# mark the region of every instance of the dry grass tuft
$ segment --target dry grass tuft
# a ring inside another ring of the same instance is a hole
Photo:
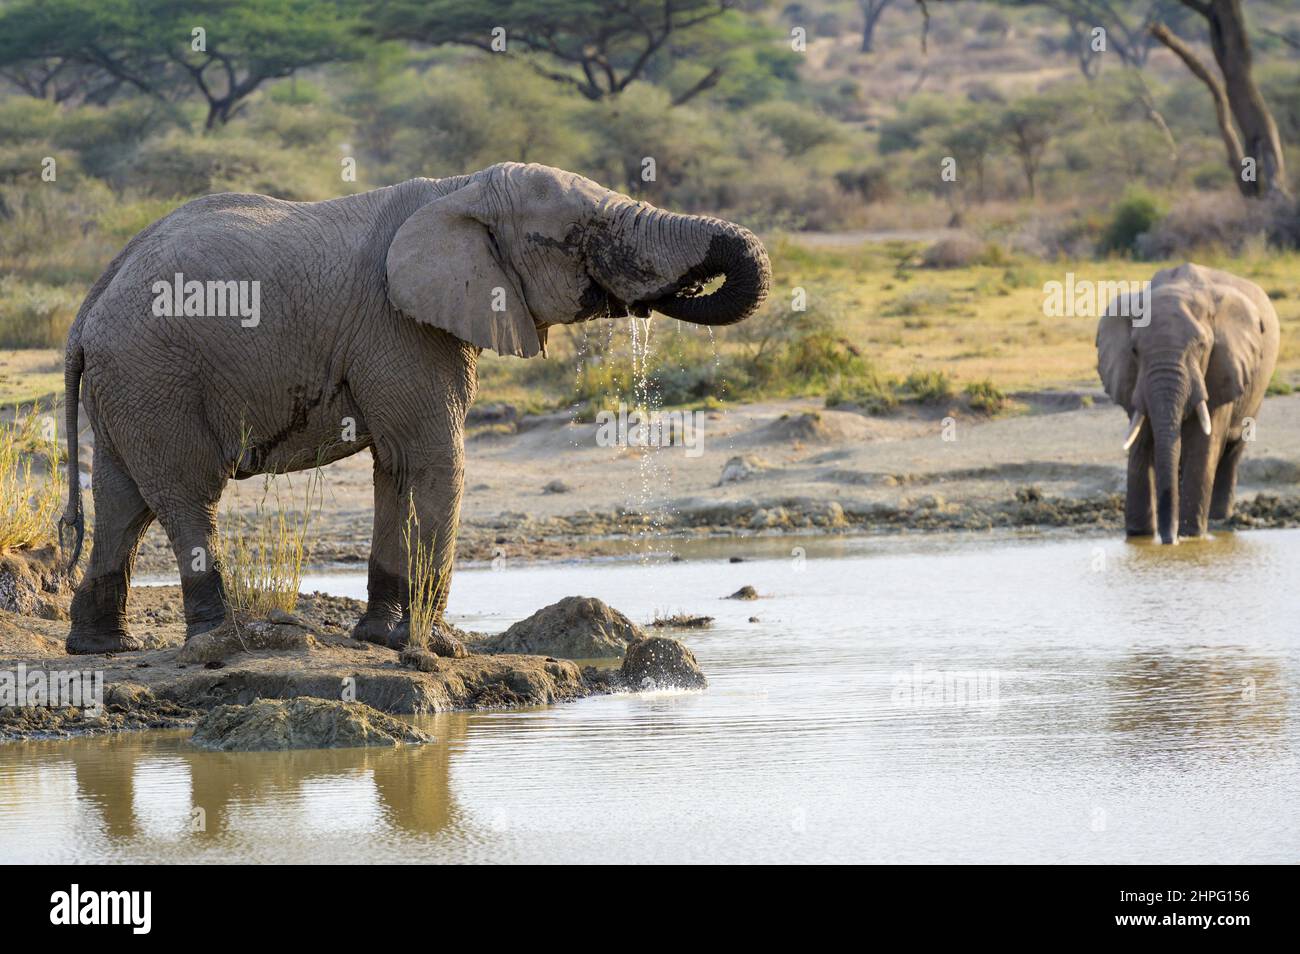
[[[0,551],[33,548],[53,541],[55,519],[62,501],[63,484],[58,478],[59,452],[56,427],[48,416],[36,414],[34,409],[24,417],[20,410],[12,424],[0,424]],[[46,474],[33,474],[33,465],[38,457],[46,461]]]
[[[252,518],[246,520],[228,512],[219,537],[219,559],[222,569],[228,608],[261,617],[276,609],[293,613],[299,594],[306,537],[313,512],[320,510],[323,479],[318,469],[308,472],[302,509],[289,509],[274,488],[274,475],[268,475],[263,496]]]
[[[439,612],[448,582],[448,575],[443,568],[435,564],[436,540],[430,540],[428,544],[423,543],[419,521],[412,496],[409,500],[407,521],[403,531],[403,538],[407,553],[407,575],[410,618],[408,648],[428,650],[434,629],[439,621]]]

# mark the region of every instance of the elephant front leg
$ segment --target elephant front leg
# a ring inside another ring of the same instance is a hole
[[[353,638],[388,646],[394,629],[402,620],[408,599],[404,549],[401,545],[404,515],[399,506],[399,494],[391,476],[376,461],[374,468],[374,516],[371,549],[368,565],[368,598],[367,609],[353,629]]]
[[[432,554],[432,566],[437,568],[432,582],[437,598],[434,608],[435,619],[441,621],[448,597],[464,471],[458,462],[425,468],[403,488],[376,460],[374,533],[368,569],[368,606],[353,632],[354,638],[402,650],[409,642],[411,620],[407,541],[408,527],[412,543],[418,542]],[[468,654],[462,644],[436,623],[428,637],[430,650],[436,655],[456,657]],[[414,522],[410,512],[414,502]]]
[[[1234,505],[1238,466],[1245,447],[1244,441],[1236,440],[1228,443],[1216,470],[1209,512],[1209,519],[1223,522],[1231,517]]]
[[[1205,536],[1207,532],[1213,482],[1225,443],[1224,434],[1229,406],[1225,405],[1212,414],[1211,435],[1204,434],[1198,421],[1193,417],[1183,428],[1182,443],[1182,461],[1179,494],[1179,535],[1187,538]]]
[[[1153,507],[1154,491],[1154,474],[1152,452],[1153,448],[1149,428],[1144,427],[1143,432],[1129,451],[1125,508],[1126,534],[1131,537],[1152,536],[1155,532],[1155,516]]]

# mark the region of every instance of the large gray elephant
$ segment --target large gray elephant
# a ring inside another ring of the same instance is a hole
[[[123,623],[132,563],[142,535],[155,518],[167,533],[180,569],[188,637],[220,624],[227,614],[220,568],[213,558],[218,500],[228,479],[306,469],[370,449],[374,460],[374,522],[366,611],[354,630],[356,637],[400,647],[409,629],[405,549],[401,539],[411,498],[435,565],[450,573],[462,492],[464,419],[476,390],[476,360],[482,348],[527,358],[544,351],[548,326],[654,310],[693,324],[728,325],[750,316],[767,297],[771,268],[761,243],[746,229],[714,218],[670,213],[603,188],[587,178],[544,166],[503,163],[469,176],[414,181],[319,204],[288,202],[258,195],[221,194],[192,201],[137,234],[92,287],[70,331],[65,359],[70,498],[61,524],[75,535],[74,565],[84,531],[77,466],[78,395],[94,430],[94,536],[89,565],[73,599],[69,653],[96,653],[140,648]],[[720,277],[722,285],[706,295],[704,284]]]
[[[1156,273],[1145,300],[1140,293],[1114,300],[1099,323],[1096,340],[1099,374],[1109,396],[1129,413],[1126,527],[1129,536],[1151,535],[1157,529],[1163,544],[1176,543],[1179,536],[1200,536],[1206,532],[1209,519],[1222,520],[1231,515],[1238,465],[1245,447],[1244,428],[1258,414],[1275,366],[1279,347],[1279,317],[1264,291],[1253,283],[1228,273],[1190,263]]]

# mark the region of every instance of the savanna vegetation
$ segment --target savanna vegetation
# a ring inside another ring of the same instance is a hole
[[[996,413],[1016,389],[1094,384],[1091,321],[1045,317],[1042,286],[1070,271],[1096,279],[1145,278],[1159,265],[1193,257],[1251,276],[1273,294],[1285,324],[1279,388],[1300,371],[1300,277],[1294,192],[1284,160],[1300,141],[1300,11],[1285,1],[1061,0],[809,0],[787,3],[758,0],[508,0],[5,0],[0,3],[0,347],[57,349],[88,287],[127,238],[188,198],[219,190],[257,191],[297,200],[323,199],[419,176],[453,175],[507,159],[560,165],[673,210],[714,212],[762,231],[774,258],[774,297],[758,318],[718,335],[664,321],[630,335],[625,321],[552,332],[549,361],[483,358],[481,400],[506,400],[532,410],[603,405],[641,393],[670,404],[802,394],[882,412],[908,401],[966,400],[972,408]],[[57,360],[10,354],[0,370],[0,401],[30,400],[58,389]],[[1238,12],[1249,56],[1223,39]],[[1249,182],[1236,172],[1243,158],[1259,159]]]

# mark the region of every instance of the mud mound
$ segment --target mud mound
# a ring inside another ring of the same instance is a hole
[[[0,609],[26,616],[32,616],[44,619],[67,619],[72,592],[72,588],[59,570],[59,557],[56,548],[48,546],[35,550],[18,550],[0,553]]]
[[[473,647],[480,652],[532,654],[568,659],[591,659],[623,656],[629,644],[645,636],[644,632],[624,615],[598,599],[586,597],[568,597],[538,611],[528,618],[513,625],[503,633],[483,640]]]
[[[922,267],[937,269],[951,269],[968,267],[980,261],[987,253],[987,245],[976,237],[967,233],[960,233],[942,238],[926,249],[922,256]]]
[[[103,675],[103,704],[99,711],[29,706],[0,709],[0,740],[57,737],[194,725],[203,713],[225,706],[249,706],[264,700],[312,699],[332,703],[343,698],[389,714],[416,714],[464,710],[551,705],[602,693],[645,688],[626,684],[617,668],[583,668],[553,655],[479,654],[455,658],[413,654],[352,639],[350,618],[363,607],[357,601],[314,594],[300,598],[296,615],[244,624],[240,640],[217,630],[183,648],[183,624],[168,624],[149,637],[145,650],[82,658],[77,665]],[[592,627],[579,651],[591,655],[594,639],[619,649],[601,648],[601,655],[620,655],[624,646],[643,638],[641,631],[623,616],[597,600],[572,599],[535,615],[540,635],[555,642],[576,638],[566,619]],[[69,665],[63,647],[67,623],[0,613],[0,672],[13,672],[20,665],[50,669]],[[152,609],[168,612],[167,599],[179,602],[179,588],[142,588]],[[215,736],[216,745],[238,726],[232,721]],[[663,665],[680,668],[667,649]],[[684,675],[677,682],[690,685],[694,680]]]
[[[628,688],[644,690],[664,688],[701,689],[707,687],[707,681],[691,650],[677,640],[662,636],[652,636],[631,644],[619,671],[621,679]]]
[[[313,635],[299,623],[286,620],[281,622],[266,620],[238,620],[230,621],[213,630],[196,636],[187,641],[176,656],[176,661],[186,665],[222,662],[239,653],[267,650],[294,650],[309,649],[317,644]]]
[[[208,713],[196,727],[191,741],[205,748],[223,751],[249,751],[390,746],[406,743],[429,743],[435,741],[431,735],[361,703],[296,697],[287,701],[263,699],[248,705],[221,706]]]
[[[724,465],[719,482],[719,486],[746,480],[760,473],[768,467],[767,463],[755,455],[732,456]]]
[[[816,411],[797,415],[784,415],[761,428],[754,435],[764,441],[814,443],[826,444],[865,440],[872,435],[872,426],[860,415],[838,411]]]

